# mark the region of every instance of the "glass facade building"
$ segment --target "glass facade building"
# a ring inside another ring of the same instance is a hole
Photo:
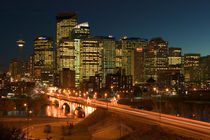
[[[52,85],[54,81],[53,77],[54,69],[54,59],[53,42],[53,38],[51,37],[47,37],[39,36],[41,37],[37,37],[34,41],[34,52],[33,57],[34,55],[33,65],[34,73],[33,71],[34,76],[33,77],[35,81],[38,81]]]

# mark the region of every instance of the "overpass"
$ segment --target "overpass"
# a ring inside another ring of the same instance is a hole
[[[166,127],[170,128],[170,129],[178,131],[179,133],[184,135],[187,136],[195,137],[205,139],[210,139],[210,123],[206,122],[203,122],[186,118],[163,114],[144,110],[136,109],[130,107],[125,105],[117,104],[112,102],[108,102],[100,101],[93,99],[86,99],[79,97],[75,97],[71,96],[67,97],[63,96],[50,96],[50,100],[52,101],[59,100],[59,106],[61,109],[63,104],[64,106],[67,102],[71,102],[70,105],[73,109],[73,104],[74,102],[74,106],[80,106],[84,108],[86,106],[92,106],[96,108],[101,108],[108,109],[109,111],[121,113],[121,114],[126,115],[134,116],[137,118],[135,119],[140,119],[144,121],[146,123],[155,124]]]

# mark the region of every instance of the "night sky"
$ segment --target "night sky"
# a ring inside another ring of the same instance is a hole
[[[164,40],[169,41],[169,47],[181,47],[184,53],[199,53],[203,56],[210,54],[210,0],[130,0],[73,0],[75,1],[67,0],[1,0],[0,9],[0,17],[1,15],[0,28],[1,33],[0,36],[1,43],[0,60],[0,69],[8,69],[9,63],[13,58],[18,58],[18,48],[16,44],[16,41],[21,38],[26,42],[23,52],[24,56],[24,59],[28,59],[29,55],[31,55],[33,51],[33,41],[38,35],[55,36],[55,17],[58,13],[75,11],[79,13],[79,23],[88,21],[91,29],[91,36],[100,35],[112,35],[119,39],[124,35],[131,37],[137,37],[149,39],[153,37],[162,37]]]

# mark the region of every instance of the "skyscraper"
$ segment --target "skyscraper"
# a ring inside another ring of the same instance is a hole
[[[75,70],[75,64],[74,66],[75,60],[75,53],[74,40],[72,40],[68,38],[61,38],[59,42],[56,51],[57,49],[57,71],[59,72],[63,70],[65,68],[67,68],[71,70]]]
[[[104,87],[106,82],[105,79],[106,81],[106,75],[109,74],[114,74],[115,66],[116,66],[115,61],[116,57],[114,56],[116,56],[115,47],[116,46],[115,43],[115,38],[111,37],[113,36],[110,36],[106,37],[100,37],[100,41],[101,39],[103,49],[102,50],[102,83]]]
[[[84,81],[89,80],[90,76],[94,76],[97,75],[101,76],[102,74],[102,44],[97,38],[93,37],[92,38],[88,38],[84,39],[81,40],[80,57],[81,55],[80,62],[81,66],[80,67],[80,77],[81,81]]]
[[[143,51],[144,49],[147,45],[147,41],[146,39],[136,38],[128,38],[125,36],[117,43],[116,44],[116,67],[121,67],[123,72],[126,74],[124,75],[131,75],[133,83],[136,82],[143,81],[143,68],[142,67],[144,59],[144,53]],[[142,73],[142,76],[139,75],[141,75]]]
[[[58,78],[60,71],[64,68],[70,68],[71,71],[72,69],[73,67],[74,69],[74,65],[70,67],[70,66],[73,62],[70,60],[74,59],[74,53],[73,55],[74,51],[73,40],[71,40],[71,33],[74,28],[77,24],[78,19],[77,18],[77,13],[75,12],[67,12],[65,13],[61,13],[56,16],[56,43],[55,41],[56,46],[55,68],[56,73],[55,80],[55,84],[58,85],[59,85],[59,76]],[[70,52],[71,54],[69,54]]]
[[[201,78],[203,85],[208,86],[210,85],[210,55],[209,55],[205,57],[204,57],[201,63]]]
[[[185,82],[187,82],[189,84],[196,84],[200,83],[200,54],[184,54],[184,70]]]
[[[13,59],[15,60],[11,60],[13,61],[11,62],[9,67],[9,71],[11,75],[11,81],[16,81],[18,78],[18,71],[19,67],[18,60],[17,59]]]
[[[157,37],[159,38],[152,38],[149,42],[147,47],[146,47],[145,63],[144,68],[145,78],[143,79],[147,80],[152,77],[153,79],[157,81],[158,80],[158,76],[160,73],[164,73],[164,71],[166,71],[168,67],[168,42],[163,40],[164,39]]]
[[[177,69],[181,69],[182,59],[181,52],[182,54],[182,49],[180,48],[169,48],[168,62],[169,68]]]
[[[53,38],[51,37],[39,36],[41,37],[37,37],[34,41],[34,55],[33,53],[34,58],[33,62],[34,74],[34,80],[37,81],[49,84],[49,85],[53,85],[53,81],[54,65],[54,59],[53,42]]]
[[[71,32],[73,29],[77,24],[77,13],[73,12],[69,12],[67,13],[61,13],[56,16],[56,44],[59,43],[60,39],[65,38],[71,38]]]
[[[75,69],[75,86],[78,87],[79,87],[79,86],[81,82],[80,73],[80,65],[81,67],[80,57],[81,53],[80,52],[81,39],[89,38],[90,34],[90,28],[88,22],[85,22],[80,24],[76,26],[75,26],[71,33],[72,35],[71,37],[74,42],[74,46],[75,52],[74,51],[75,59],[74,63]]]
[[[19,73],[21,79],[22,75],[22,50],[25,43],[23,40],[19,40],[18,39],[17,44],[19,48],[19,61],[18,66],[19,64],[18,69],[18,75]]]

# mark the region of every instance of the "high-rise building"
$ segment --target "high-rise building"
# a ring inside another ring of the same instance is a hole
[[[90,28],[88,22],[83,22],[85,23],[81,23],[77,25],[72,29],[71,34],[71,39],[79,39],[86,38],[90,36]]]
[[[146,39],[138,38],[127,38],[125,35],[120,41],[116,43],[116,67],[121,67],[122,69],[122,73],[124,73],[126,75],[131,75],[133,80],[132,83],[137,82],[144,81],[143,75],[144,71],[143,67],[142,67],[144,64],[144,49],[147,45],[147,41]]]
[[[63,68],[69,68],[71,71],[73,67],[74,69],[74,65],[72,65],[74,57],[74,51],[73,40],[71,40],[72,36],[71,38],[72,31],[77,24],[78,19],[77,15],[79,15],[75,12],[68,12],[64,13],[61,13],[56,16],[56,43],[55,41],[56,46],[55,59],[55,82],[54,84],[58,86],[59,86],[59,76],[60,70],[61,72]]]
[[[88,81],[91,75],[92,76],[96,76],[94,75],[101,76],[102,74],[102,44],[97,38],[93,37],[92,38],[88,38],[84,39],[81,40],[80,55],[80,65],[81,63],[80,70],[80,76],[81,82]]]
[[[72,31],[72,40],[74,41],[74,45],[75,53],[74,51],[75,57],[74,65],[75,67],[75,86],[78,87],[79,87],[80,83],[81,83],[80,74],[80,51],[81,39],[84,39],[89,37],[90,35],[90,28],[88,22],[84,22],[86,23],[82,23],[74,27],[74,29]]]
[[[152,38],[149,42],[147,48],[146,46],[145,55],[145,61],[144,70],[145,78],[143,79],[147,80],[151,78],[151,77],[155,80],[157,81],[158,80],[158,76],[160,73],[164,73],[164,71],[166,71],[168,67],[168,42],[163,40],[162,38]]]
[[[23,40],[19,40],[18,39],[17,44],[19,48],[19,61],[18,66],[19,64],[18,69],[18,73],[20,76],[21,79],[23,73],[22,72],[22,50],[25,43]]]
[[[77,13],[73,12],[69,12],[65,13],[61,13],[56,16],[56,47],[57,45],[62,38],[71,38],[71,32],[76,25],[77,25]]]
[[[25,78],[29,78],[30,76],[30,65],[29,61],[23,61],[22,64],[22,71],[23,75]]]
[[[203,84],[203,85],[208,86],[210,86],[210,55],[209,55],[205,57],[204,57],[201,63],[201,80]]]
[[[192,84],[196,84],[200,83],[200,54],[184,54],[184,70],[185,82]]]
[[[57,71],[59,72],[63,70],[61,69],[67,68],[71,70],[75,70],[75,64],[74,66],[75,60],[75,53],[74,40],[72,40],[68,38],[63,38],[59,41],[56,51],[57,49]]]
[[[72,89],[73,88],[74,90],[75,86],[75,71],[71,70],[68,68],[63,68],[61,72],[60,70],[60,79],[59,77],[60,81],[59,84],[60,82],[60,87],[63,88],[68,88]]]
[[[33,79],[34,71],[33,64],[34,64],[33,60],[34,62],[34,56],[32,55],[30,55],[29,60],[29,67],[30,79]]]
[[[102,83],[105,88],[106,76],[108,74],[114,74],[115,66],[115,39],[111,36],[105,37],[107,36],[99,36],[94,38],[97,38],[98,40],[102,45]]]
[[[169,48],[168,63],[169,67],[177,68],[181,68],[182,62],[182,58],[181,54],[182,52],[181,48]]]
[[[51,37],[39,36],[41,37],[37,37],[34,41],[34,52],[33,57],[34,55],[33,64],[34,72],[34,76],[33,76],[35,81],[37,81],[49,84],[49,85],[53,85],[54,79],[53,81],[54,65],[54,59],[53,42],[53,38]]]
[[[15,81],[18,80],[18,68],[19,70],[18,60],[17,59],[13,59],[15,60],[11,60],[13,61],[11,62],[9,67],[9,71],[11,75],[11,81]]]

